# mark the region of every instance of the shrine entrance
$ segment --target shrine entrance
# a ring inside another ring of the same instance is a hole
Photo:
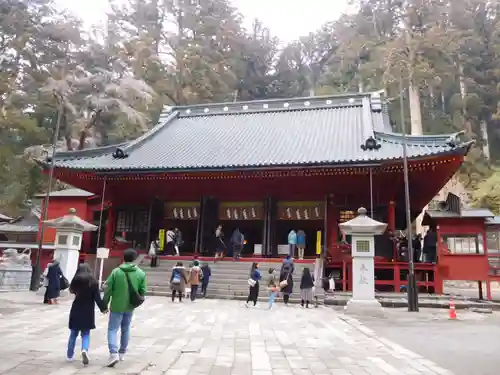
[[[277,254],[281,256],[289,253],[288,238],[288,234],[292,229],[296,231],[303,230],[306,236],[306,245],[304,255],[306,257],[311,258],[316,256],[316,249],[318,238],[318,231],[324,233],[324,216],[325,218],[324,202],[318,201],[312,201],[308,202],[279,202],[278,205],[275,239],[277,246]],[[298,257],[297,249],[294,257]],[[319,238],[321,242],[324,240]]]
[[[177,228],[181,231],[183,244],[179,248],[180,254],[192,253],[195,252],[197,238],[198,222],[200,218],[200,202],[167,202],[165,205],[165,214],[163,228],[164,232],[161,236],[163,241],[160,245],[161,249],[165,249],[167,244],[166,233],[167,230]]]
[[[228,251],[228,255],[232,255],[231,237],[235,229],[239,229],[244,236],[245,244],[241,256],[247,256],[260,255],[262,250],[264,221],[264,206],[263,202],[221,202],[219,206],[219,222],[223,227],[223,231],[225,235],[226,244]]]

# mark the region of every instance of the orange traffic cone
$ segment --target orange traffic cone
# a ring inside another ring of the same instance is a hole
[[[450,298],[449,311],[449,319],[452,320],[456,320],[457,318],[456,310],[455,307],[453,299],[453,297]]]

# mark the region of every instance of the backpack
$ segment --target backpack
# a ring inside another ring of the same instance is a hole
[[[180,271],[176,269],[173,271],[172,284],[180,284],[181,282],[181,278]]]
[[[124,272],[127,280],[129,295],[129,300],[131,305],[135,308],[139,307],[140,306],[144,303],[145,299],[145,297],[141,295],[137,292],[133,286],[129,276],[129,272],[121,271]]]
[[[240,232],[234,234],[232,239],[233,245],[243,245],[244,241],[244,235]]]

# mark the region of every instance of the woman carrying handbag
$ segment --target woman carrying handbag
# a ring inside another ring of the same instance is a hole
[[[280,276],[280,287],[283,294],[283,300],[286,306],[288,305],[289,299],[293,291],[293,279],[294,265],[292,257],[289,255],[287,255],[283,262],[281,269]]]
[[[248,279],[249,289],[249,294],[246,301],[245,305],[248,309],[249,305],[249,302],[253,302],[253,306],[256,306],[259,294],[259,280],[261,279],[261,275],[259,269],[259,263],[253,263],[252,266],[250,274],[250,278]]]

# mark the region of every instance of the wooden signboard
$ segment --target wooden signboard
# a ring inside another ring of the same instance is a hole
[[[264,208],[262,202],[225,202],[220,204],[219,209],[219,220],[264,220]]]
[[[200,206],[199,202],[168,202],[165,206],[165,218],[172,220],[198,220],[200,213]]]
[[[324,220],[324,202],[280,202],[278,205],[278,216],[279,220]]]

